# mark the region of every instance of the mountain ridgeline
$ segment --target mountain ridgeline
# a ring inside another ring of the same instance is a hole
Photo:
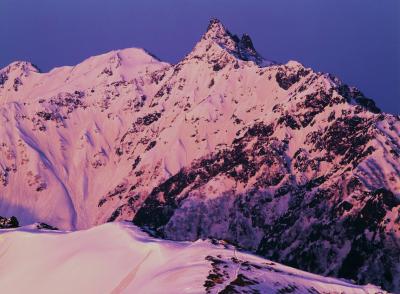
[[[359,283],[372,283],[392,291],[400,291],[400,123],[398,116],[381,112],[374,102],[357,89],[343,83],[332,75],[313,71],[295,61],[282,64],[266,60],[258,53],[248,35],[239,37],[231,33],[217,20],[212,20],[206,32],[188,55],[180,62],[174,65],[163,62],[141,49],[134,48],[114,51],[90,58],[73,67],[64,66],[43,74],[30,62],[15,62],[0,70],[0,216],[15,215],[22,224],[43,222],[65,229],[83,229],[114,220],[130,220],[164,238],[176,240],[196,240],[200,238],[223,239],[276,261],[310,272],[355,280]]]

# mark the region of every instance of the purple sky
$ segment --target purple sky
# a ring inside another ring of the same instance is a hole
[[[191,50],[206,28],[210,17],[218,17],[231,32],[240,34],[246,32],[250,34],[257,50],[265,57],[280,62],[285,62],[291,59],[297,60],[316,70],[333,73],[347,83],[356,86],[368,96],[374,99],[384,111],[400,114],[400,0],[273,0],[139,0],[0,0],[0,68],[16,60],[29,60],[45,71],[59,65],[73,65],[88,57],[114,49],[130,47],[143,47],[165,61],[175,63]]]

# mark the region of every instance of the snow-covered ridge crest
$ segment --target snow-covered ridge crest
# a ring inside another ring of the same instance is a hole
[[[372,285],[357,286],[347,281],[323,277],[293,269],[250,254],[238,251],[232,247],[222,243],[206,241],[188,242],[175,242],[151,238],[137,228],[125,223],[114,223],[98,226],[86,231],[70,232],[39,230],[32,226],[0,232],[0,251],[2,255],[0,262],[0,289],[8,294],[21,293],[143,293],[149,294],[164,293],[249,293],[284,293],[288,291],[299,293],[329,293],[376,294],[385,292]]]
[[[21,74],[28,75],[30,71],[31,72],[40,72],[39,68],[35,65],[30,62],[24,61],[14,61],[3,69],[5,72],[14,72],[16,71],[20,73]]]
[[[115,50],[96,56],[90,57],[75,66],[66,66],[55,68],[45,73],[40,72],[37,67],[28,62],[19,61],[15,62],[0,70],[0,104],[11,101],[24,99],[28,100],[40,96],[45,96],[51,94],[56,94],[63,91],[66,92],[73,90],[83,90],[108,83],[120,81],[130,81],[143,74],[169,66],[169,64],[161,61],[143,49],[139,48],[127,48],[125,49]]]

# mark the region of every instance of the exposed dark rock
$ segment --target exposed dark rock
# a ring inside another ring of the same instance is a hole
[[[40,223],[36,225],[36,228],[40,230],[58,230],[58,228],[47,224],[45,223]]]
[[[19,223],[17,218],[15,216],[11,216],[10,218],[0,216],[0,229],[6,229],[15,228],[19,227]]]
[[[136,122],[137,125],[143,125],[147,126],[153,123],[158,120],[161,116],[161,113],[155,112],[156,113],[151,113],[146,115],[143,117],[137,119]]]
[[[303,77],[307,76],[310,72],[310,71],[303,68],[301,68],[301,69],[294,73],[288,73],[282,69],[278,71],[275,77],[278,84],[282,89],[287,90],[294,84],[298,82]]]

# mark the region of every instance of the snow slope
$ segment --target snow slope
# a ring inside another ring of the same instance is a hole
[[[105,193],[129,171],[129,166],[118,165],[119,170],[111,175],[109,170],[116,170],[117,165],[114,147],[116,139],[125,128],[131,124],[132,115],[130,106],[134,107],[134,100],[142,99],[146,86],[146,74],[169,66],[160,62],[141,49],[134,48],[115,51],[87,59],[77,66],[57,68],[47,73],[39,73],[31,64],[24,62],[16,62],[2,70],[3,83],[0,87],[0,141],[1,158],[0,163],[0,195],[2,199],[0,206],[1,214],[16,214],[24,224],[40,220],[65,228],[82,228],[91,226],[95,221],[94,213],[100,196]],[[108,169],[102,168],[107,164]]]
[[[322,277],[277,264],[253,255],[236,251],[233,247],[220,244],[213,245],[210,241],[176,242],[152,238],[135,227],[126,223],[109,223],[88,230],[69,232],[39,230],[33,225],[15,229],[0,231],[0,288],[2,293],[50,293],[54,294],[65,293],[141,293],[145,294],[168,293],[243,293],[248,290],[257,293],[386,293],[374,286],[357,286],[343,280]]]

